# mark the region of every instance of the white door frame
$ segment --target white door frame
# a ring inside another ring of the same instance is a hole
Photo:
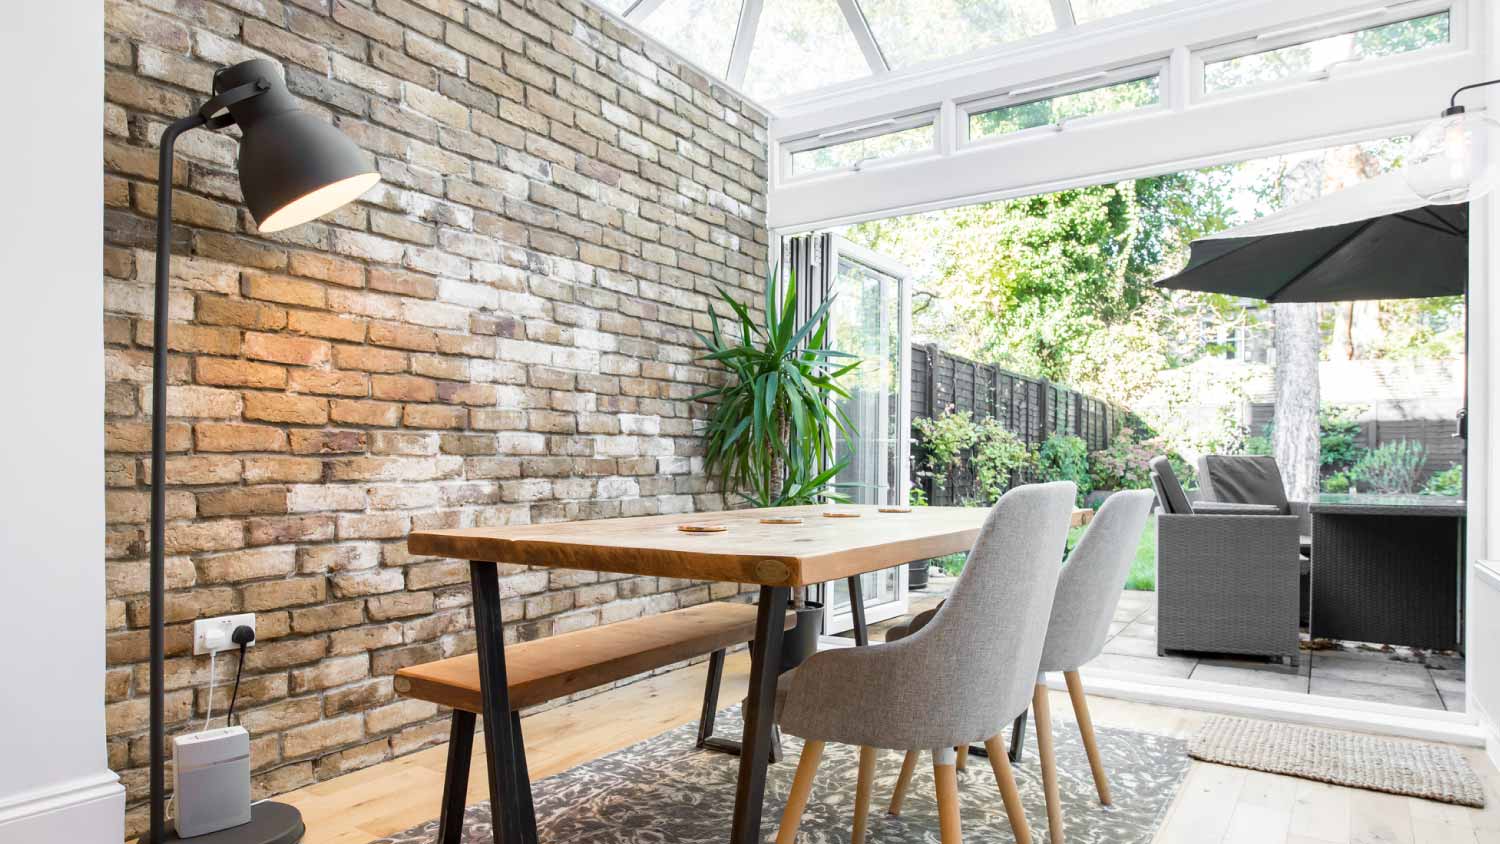
[[[911,328],[910,321],[911,299],[911,271],[902,264],[834,234],[830,239],[830,248],[825,258],[837,284],[839,259],[848,258],[897,281],[898,356],[899,376],[896,394],[896,466],[908,467],[910,463],[911,443],[910,431],[911,423]],[[908,583],[903,565],[896,578],[896,599],[874,605],[866,604],[866,624],[874,624],[904,615],[909,609]],[[825,584],[821,591],[825,604],[824,633],[835,634],[853,629],[853,616],[848,609],[836,613],[832,600],[833,584]],[[897,501],[903,503],[908,500],[911,488],[910,471],[899,470],[895,485]]]

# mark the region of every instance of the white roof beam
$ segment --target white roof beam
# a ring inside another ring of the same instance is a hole
[[[1050,0],[1057,28],[1061,30],[1076,27],[1076,18],[1072,5],[1072,0]]]
[[[866,17],[856,0],[837,0],[847,22],[867,62],[872,74],[883,74],[890,70],[889,64],[878,44]]]
[[[738,22],[727,75],[729,83],[737,88],[743,88],[749,60],[757,33],[764,0],[743,0],[740,17]],[[651,0],[641,0],[646,3]]]
[[[623,17],[632,22],[638,23],[646,18],[665,2],[665,0],[636,0],[624,13]]]

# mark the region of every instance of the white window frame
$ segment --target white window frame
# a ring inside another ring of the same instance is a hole
[[[780,143],[778,157],[782,182],[796,182],[897,164],[937,154],[940,148],[940,138],[942,133],[941,116],[939,110],[925,110],[909,114],[882,118],[875,121],[832,129],[828,131]],[[794,174],[793,158],[795,154],[882,136],[925,126],[933,126],[933,143],[927,148],[884,157],[863,159],[848,166],[824,169],[801,174]]]
[[[1421,61],[1436,55],[1466,49],[1468,33],[1466,4],[1452,0],[1412,0],[1406,3],[1375,5],[1301,23],[1215,45],[1192,49],[1190,62],[1191,98],[1196,102],[1255,95],[1291,86],[1321,83],[1346,74],[1356,74],[1375,66],[1383,70],[1404,62]],[[1207,91],[1207,65],[1310,43],[1326,38],[1350,34],[1443,13],[1449,13],[1449,43],[1374,59],[1357,59],[1334,62],[1326,67],[1287,77],[1220,91]]]
[[[1013,88],[1008,91],[954,103],[953,132],[958,147],[1009,142],[1098,124],[1148,115],[1169,109],[1172,83],[1169,56],[1159,59],[1106,70],[1100,70]],[[1158,81],[1158,102],[1151,105],[1069,119],[1059,122],[1012,132],[978,137],[971,137],[971,118],[975,115],[1005,107],[1023,105],[1077,93],[1081,93],[1154,77]]]

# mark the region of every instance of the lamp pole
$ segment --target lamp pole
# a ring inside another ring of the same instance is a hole
[[[244,131],[239,162],[242,193],[263,233],[281,230],[315,218],[352,201],[379,180],[352,141],[327,124],[301,113],[275,72],[275,64],[261,58],[218,70],[214,77],[215,94],[194,114],[174,121],[163,132],[159,144],[156,258],[154,298],[149,575],[150,722],[149,835],[146,844],[164,844],[182,839],[166,829],[165,737],[164,714],[166,447],[174,142],[182,133],[201,127],[216,130],[238,123]],[[191,838],[197,844],[295,844],[305,830],[299,812],[289,805],[264,801],[253,806],[250,823]]]

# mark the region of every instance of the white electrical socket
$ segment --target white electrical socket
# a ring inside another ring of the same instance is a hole
[[[247,626],[256,630],[255,613],[243,613],[215,618],[195,620],[193,630],[193,651],[195,655],[200,655],[238,649],[239,645],[232,641],[233,631],[240,626]],[[255,646],[253,640],[249,646]]]

